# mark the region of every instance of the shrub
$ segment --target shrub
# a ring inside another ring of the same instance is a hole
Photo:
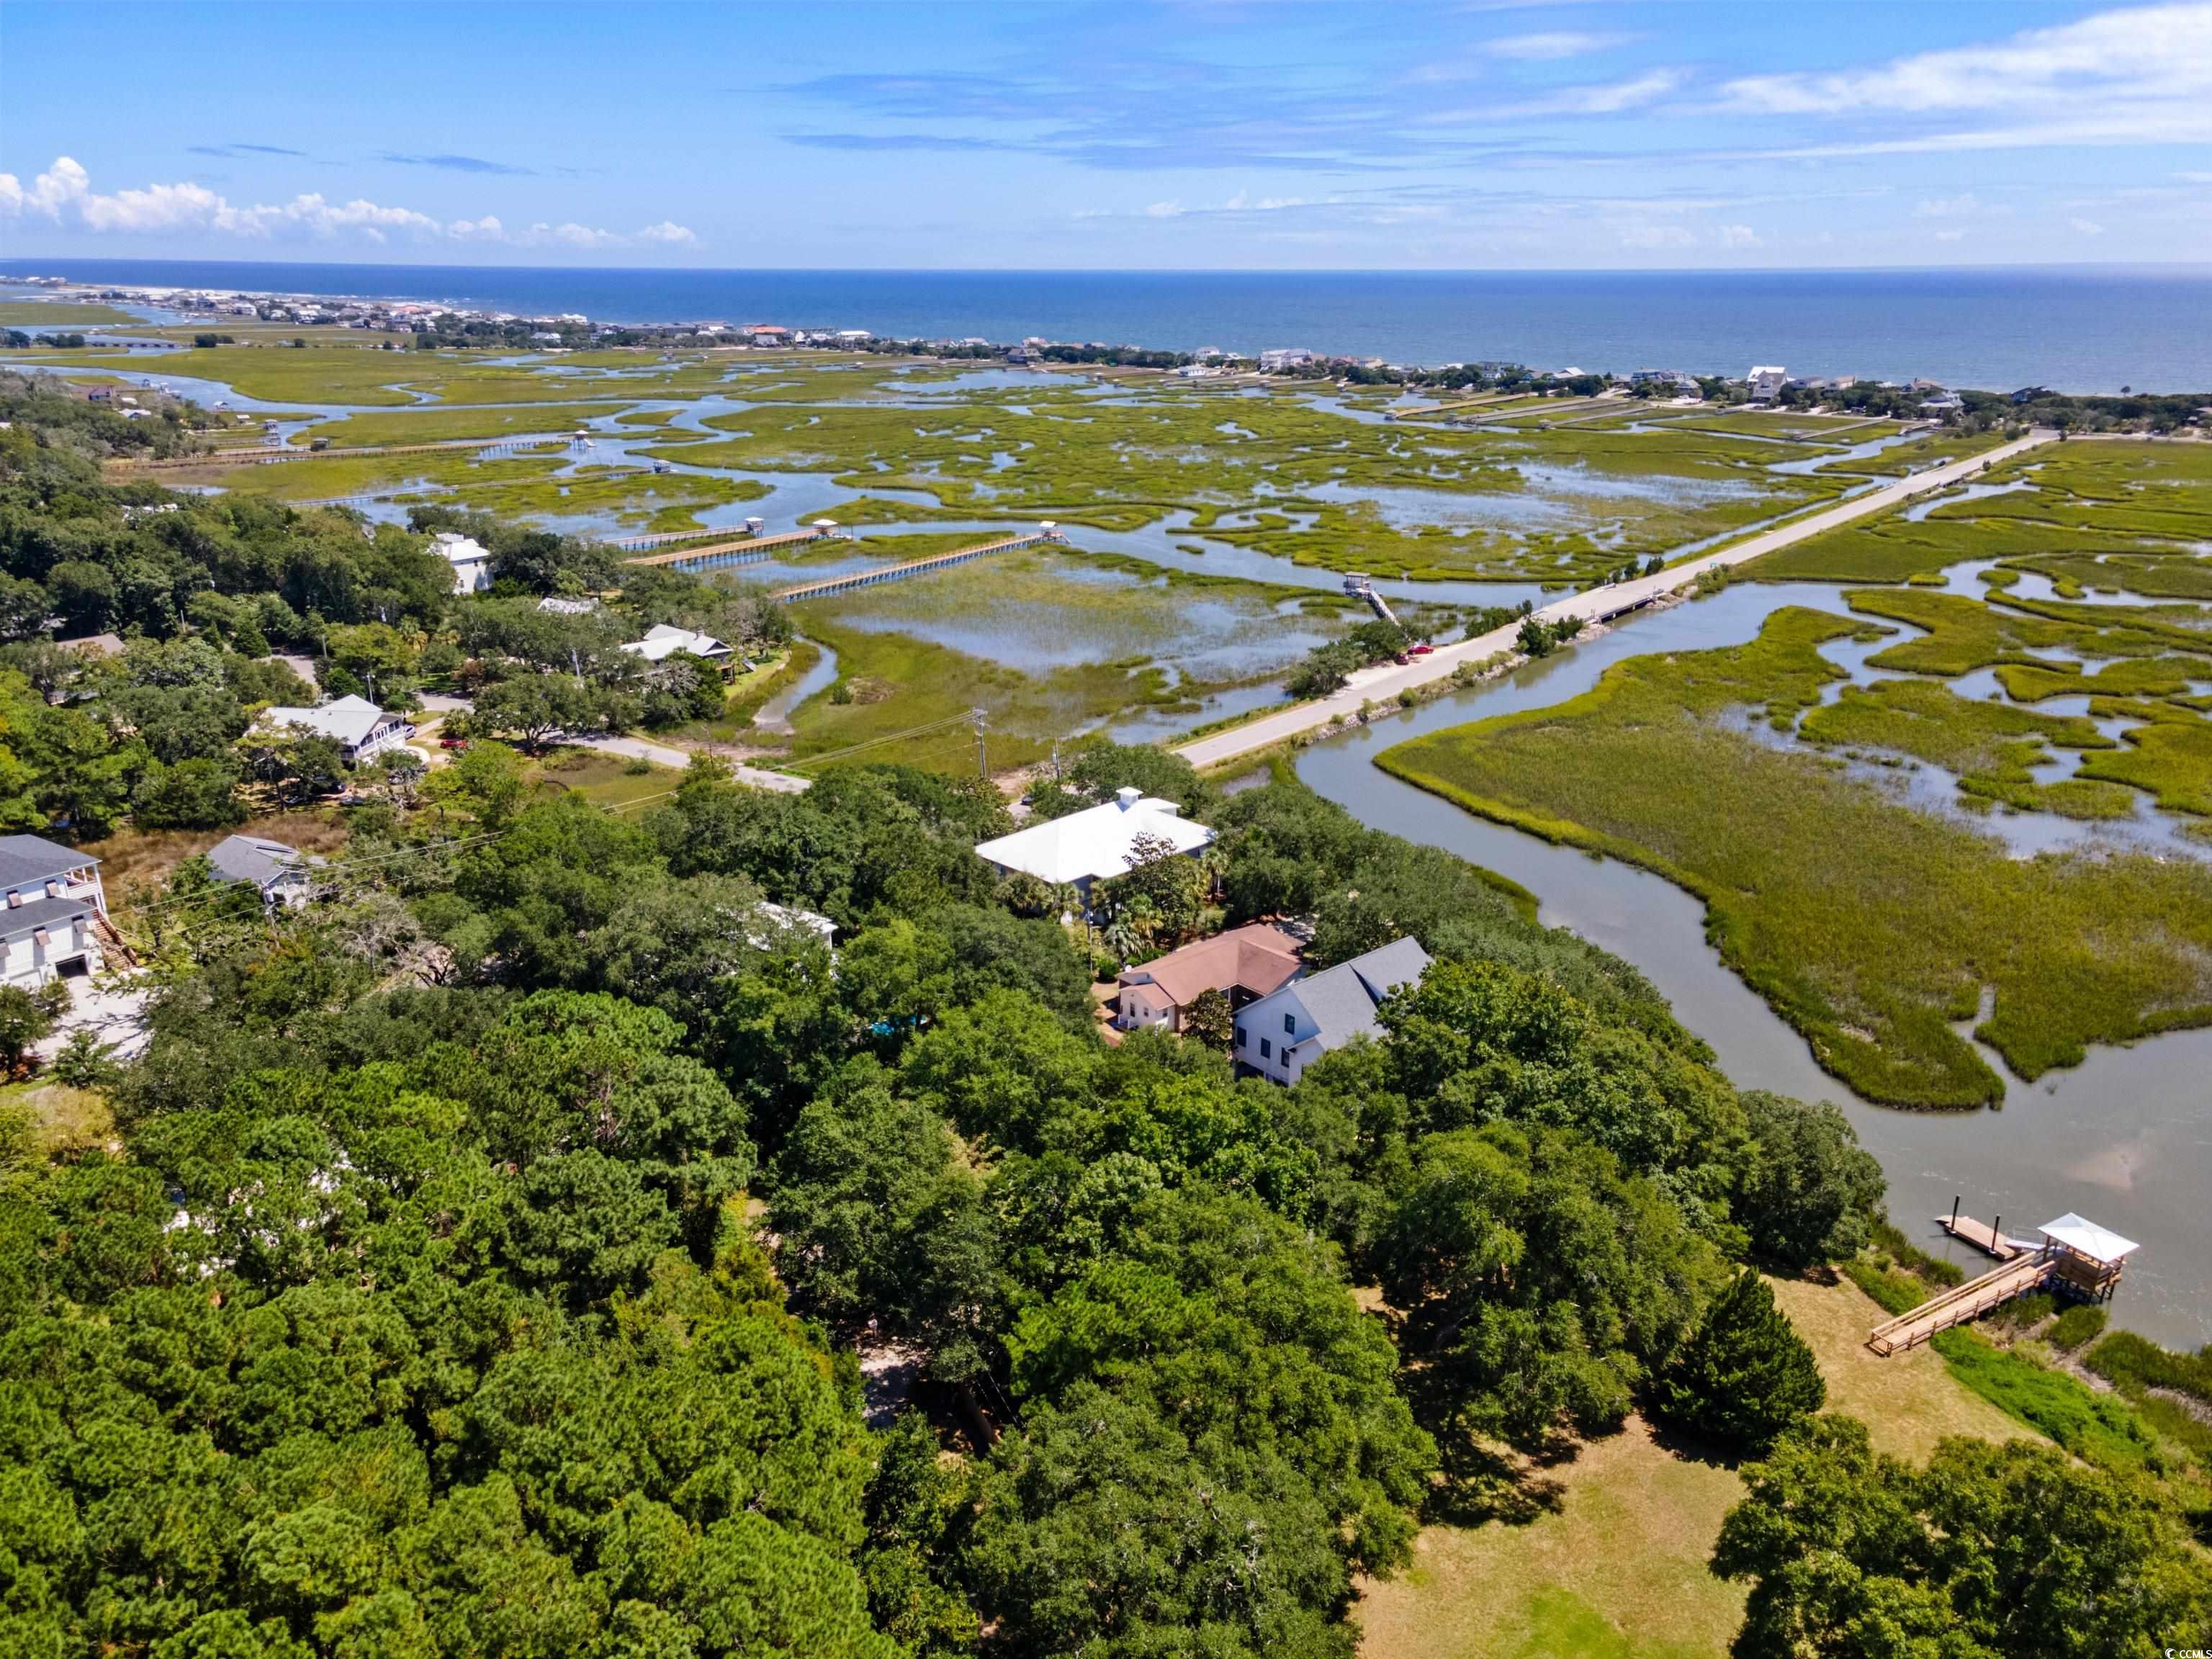
[[[2081,1347],[2102,1333],[2108,1317],[2107,1310],[2100,1305],[2076,1304],[2060,1315],[2048,1335],[2053,1346],[2069,1352]]]
[[[1716,1300],[1662,1378],[1655,1403],[1662,1418],[1740,1451],[1762,1452],[1790,1427],[1819,1410],[1826,1398],[1825,1385],[1811,1351],[1774,1303],[1771,1288],[1759,1273],[1745,1270]]]
[[[2212,1404],[2212,1344],[2193,1354],[2172,1352],[2131,1332],[2120,1331],[2106,1337],[2086,1358],[2086,1368],[2117,1384],[2169,1389]]]

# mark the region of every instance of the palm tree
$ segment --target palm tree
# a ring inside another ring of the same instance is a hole
[[[1103,939],[1108,951],[1127,966],[1130,959],[1142,951],[1146,943],[1144,936],[1130,913],[1125,909],[1109,922],[1103,931]]]

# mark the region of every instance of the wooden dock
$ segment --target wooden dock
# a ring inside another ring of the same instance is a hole
[[[812,526],[802,530],[714,543],[704,546],[682,547],[662,552],[643,554],[623,561],[629,565],[695,569],[706,569],[763,560],[776,549],[824,539],[831,533]]]
[[[1966,1322],[2017,1297],[2047,1289],[2067,1297],[2093,1302],[2108,1301],[2120,1280],[2124,1260],[2139,1246],[2070,1212],[2041,1226],[2042,1243],[2024,1243],[2003,1234],[2001,1218],[1991,1224],[1960,1213],[1956,1200],[1951,1214],[1934,1218],[1946,1232],[1998,1261],[1998,1267],[1876,1327],[1867,1345],[1882,1357],[1917,1346],[1944,1330]]]
[[[782,603],[796,603],[899,580],[1009,550],[1064,538],[1057,529],[1048,525],[1040,529],[972,547],[780,590],[769,596]]]
[[[2017,1297],[2044,1288],[2054,1277],[2057,1264],[2051,1251],[2021,1251],[1990,1272],[1947,1291],[1874,1329],[1866,1346],[1884,1358],[1928,1341],[1933,1335],[1972,1319]]]

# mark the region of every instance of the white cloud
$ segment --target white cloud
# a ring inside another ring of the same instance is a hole
[[[1143,210],[1147,217],[1165,218],[1181,216],[1186,211],[1179,201],[1168,200],[1152,203]]]
[[[1719,241],[1723,247],[1750,247],[1762,246],[1762,240],[1753,228],[1741,224],[1728,224],[1719,228]]]
[[[2092,237],[2100,236],[2104,234],[2104,226],[2086,218],[2077,216],[2072,218],[2069,222],[2075,231],[2083,235]]]
[[[1954,243],[1963,241],[1968,234],[1965,228],[1949,228],[1937,230],[1935,234],[1935,239],[1940,242]]]
[[[1632,224],[1618,227],[1618,234],[1621,245],[1626,247],[1648,249],[1691,246],[1695,245],[1696,237],[1687,229],[1677,223]]]
[[[2001,43],[1917,54],[1869,70],[1826,74],[1792,73],[1743,77],[1725,84],[1723,96],[1737,108],[1774,113],[1917,112],[2048,106],[2052,98],[2080,99],[2102,94],[2133,100],[2197,96],[2212,90],[2212,3],[2186,3],[2110,11],[2067,24],[2022,32]]]
[[[1486,42],[1483,49],[1492,55],[1522,61],[1553,61],[1590,54],[1624,42],[1629,38],[1624,34],[1564,30],[1536,32],[1500,38]]]
[[[26,186],[15,174],[0,173],[0,219],[44,218],[55,225],[100,234],[213,233],[261,241],[284,237],[325,240],[353,235],[381,246],[398,233],[416,239],[599,248],[637,243],[664,246],[696,244],[696,233],[669,220],[644,228],[634,238],[574,222],[534,224],[520,235],[510,235],[500,219],[491,215],[442,224],[423,212],[359,198],[337,203],[312,191],[276,204],[238,205],[197,182],[156,184],[103,194],[94,190],[85,167],[64,155]]]
[[[1982,205],[1972,192],[1969,191],[1953,198],[1922,200],[1915,210],[1916,217],[1948,217],[1973,215],[1982,210]]]
[[[1424,118],[1438,123],[1485,123],[1547,114],[1617,114],[1648,105],[1674,91],[1686,78],[1680,70],[1661,67],[1619,82],[1566,88],[1532,99],[1443,111]]]

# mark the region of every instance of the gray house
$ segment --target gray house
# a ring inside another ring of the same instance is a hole
[[[1431,960],[1416,940],[1403,937],[1357,957],[1285,986],[1247,1005],[1237,1013],[1233,1055],[1238,1067],[1281,1084],[1294,1084],[1315,1060],[1363,1035],[1379,1037],[1384,1033],[1374,1016],[1376,1006],[1393,991],[1419,980]]]
[[[249,836],[232,835],[218,843],[205,854],[219,881],[251,883],[259,890],[265,903],[301,904],[307,898],[310,866],[318,862],[286,844]]]
[[[103,967],[98,928],[106,915],[98,859],[32,835],[0,836],[0,896],[4,896],[5,910],[0,910],[0,981],[28,990],[59,975],[89,975]]]

